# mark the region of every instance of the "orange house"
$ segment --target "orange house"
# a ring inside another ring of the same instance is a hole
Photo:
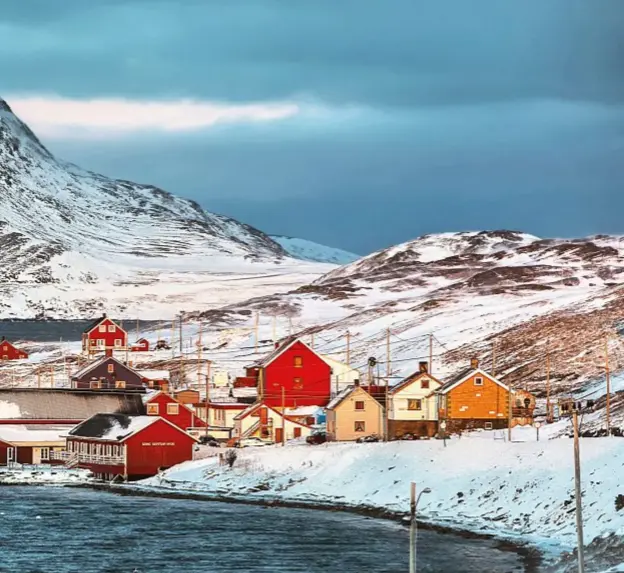
[[[494,429],[507,428],[509,421],[510,391],[513,397],[513,391],[498,379],[479,368],[478,360],[472,359],[470,367],[460,373],[437,390],[439,422],[446,422],[445,432],[449,433],[480,428],[487,429]]]

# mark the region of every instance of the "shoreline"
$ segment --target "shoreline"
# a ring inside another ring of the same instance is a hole
[[[278,498],[254,498],[243,496],[221,494],[163,487],[98,483],[69,483],[64,487],[89,489],[107,492],[123,496],[147,497],[191,500],[268,507],[275,507],[345,513],[376,519],[382,519],[396,522],[408,528],[409,514],[369,505],[354,505],[342,503],[323,503],[316,500],[286,500]],[[421,529],[468,539],[493,541],[495,549],[516,553],[522,560],[525,573],[538,573],[540,566],[544,564],[544,554],[536,547],[528,542],[520,543],[491,534],[481,533],[458,527],[445,526],[417,519],[418,528]]]

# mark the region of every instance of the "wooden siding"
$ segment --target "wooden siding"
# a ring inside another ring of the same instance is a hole
[[[440,407],[440,418],[467,420],[507,420],[509,395],[507,390],[486,375],[477,372],[445,394],[446,408]],[[483,382],[482,386],[475,385],[475,378],[482,378]]]
[[[383,435],[383,407],[360,387],[357,387],[333,409],[327,409],[327,430],[331,439],[338,441],[354,441],[360,437],[374,434]],[[356,431],[355,422],[365,422],[365,431]],[[356,409],[356,402],[364,402],[364,410]]]
[[[118,361],[114,360],[110,357],[100,362],[97,366],[78,377],[74,376],[72,380],[75,384],[75,388],[86,389],[91,389],[91,382],[101,381],[100,389],[116,389],[116,383],[121,381],[125,382],[125,389],[134,389],[143,388],[144,381],[139,373]],[[113,367],[110,372],[109,366]]]

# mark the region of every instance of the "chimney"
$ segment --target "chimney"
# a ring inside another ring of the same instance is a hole
[[[479,359],[477,358],[472,358],[470,363],[472,369],[478,369],[479,367]]]
[[[274,348],[277,349],[279,348],[279,342],[276,341],[274,344]]]
[[[102,316],[103,319],[108,317],[107,316],[106,312],[105,311]]]
[[[358,379],[354,379],[353,383],[355,387],[359,387],[360,385],[360,380]]]
[[[2,336],[1,340],[2,342],[6,340],[6,337],[4,336]]]
[[[427,373],[428,371],[428,362],[426,361],[420,361],[419,364],[419,373]]]
[[[105,356],[108,357],[113,357],[113,350],[109,348],[105,350]]]

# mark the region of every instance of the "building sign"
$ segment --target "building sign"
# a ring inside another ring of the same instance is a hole
[[[175,446],[176,444],[172,442],[142,442],[142,446]]]

